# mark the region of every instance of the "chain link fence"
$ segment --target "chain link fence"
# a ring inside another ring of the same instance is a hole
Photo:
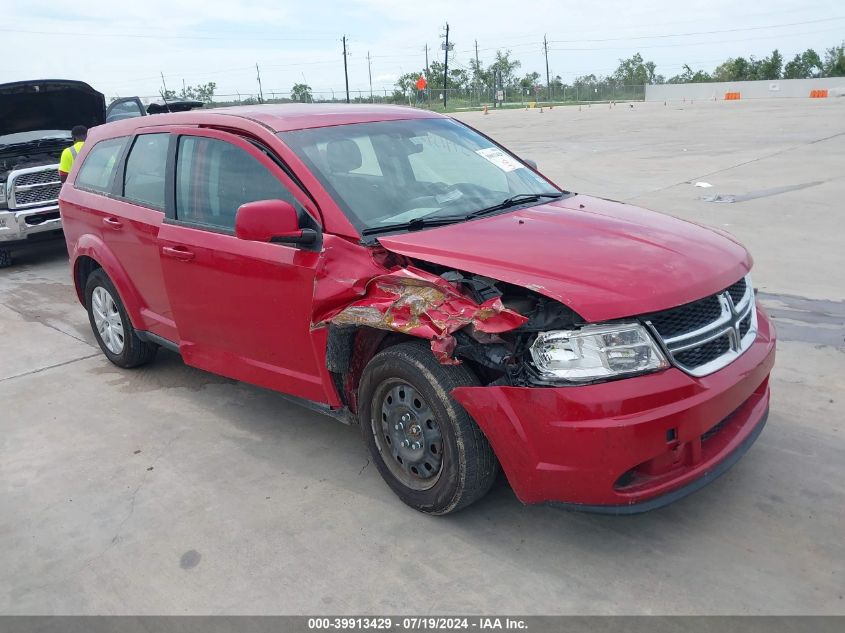
[[[645,101],[645,85],[617,85],[599,84],[580,86],[563,86],[549,91],[544,87],[539,90],[518,88],[501,88],[497,90],[487,87],[456,89],[444,89],[431,88],[421,91],[414,90],[405,92],[385,88],[370,90],[349,90],[350,103],[394,104],[435,109],[444,109],[444,103],[449,110],[471,109],[486,106],[490,108],[501,107],[525,107],[530,105],[557,104],[573,104],[618,101]],[[246,105],[262,103],[281,103],[302,102],[325,103],[344,103],[346,99],[346,90],[312,91],[307,94],[296,94],[286,91],[265,90],[261,99],[258,94],[231,93],[227,94],[215,94],[213,102],[206,107],[220,107],[230,105]]]

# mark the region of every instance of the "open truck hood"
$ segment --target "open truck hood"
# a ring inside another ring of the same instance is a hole
[[[40,130],[69,130],[76,125],[91,127],[102,124],[105,120],[105,102],[104,95],[83,82],[68,80],[31,80],[4,84],[0,85],[0,136],[10,134]]]
[[[528,288],[565,304],[590,322],[616,319],[657,311],[684,304],[718,292],[740,279],[751,268],[751,259],[744,247],[725,235],[692,223],[630,205],[579,195],[557,201],[467,222],[426,230],[378,238],[379,242],[391,252],[489,277]]]

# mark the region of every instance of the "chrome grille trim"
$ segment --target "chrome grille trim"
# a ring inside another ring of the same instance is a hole
[[[56,203],[62,183],[59,176],[57,163],[56,165],[39,166],[12,171],[9,175],[8,184],[8,209],[27,209]]]
[[[694,330],[669,337],[663,338],[650,319],[645,321],[657,340],[661,342],[669,358],[673,364],[692,376],[702,377],[712,373],[728,365],[748,349],[756,338],[758,327],[754,294],[750,276],[746,276],[744,293],[738,303],[734,303],[730,290],[734,285],[716,295],[721,309],[720,315],[714,320]],[[692,366],[684,364],[675,355],[701,347],[724,336],[728,337],[729,349],[719,356],[700,365]],[[741,336],[742,323],[747,319],[751,320],[746,333]]]

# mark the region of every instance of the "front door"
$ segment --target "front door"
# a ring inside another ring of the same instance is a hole
[[[268,199],[284,199],[294,204],[302,216],[316,217],[316,208],[266,153],[239,136],[215,130],[192,130],[178,137],[173,200],[159,235],[162,268],[178,331],[180,352],[187,363],[209,371],[320,402],[329,401],[322,377],[323,372],[312,342],[311,316],[314,281],[319,253],[287,245],[240,240],[233,234],[237,207],[247,202]]]

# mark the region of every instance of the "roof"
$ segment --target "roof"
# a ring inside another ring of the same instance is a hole
[[[167,114],[156,114],[154,118],[142,117],[127,119],[109,124],[113,133],[119,130],[113,126],[120,125],[120,132],[130,132],[137,128],[150,126],[177,125],[219,125],[222,117],[236,117],[254,121],[276,132],[357,123],[428,118],[439,118],[444,116],[427,110],[401,106],[360,104],[321,104],[293,103],[291,104],[271,104],[214,108]]]
[[[441,115],[425,110],[402,106],[365,104],[335,104],[291,103],[242,106],[215,109],[211,110],[221,114],[230,114],[255,120],[271,128],[277,132],[309,128],[358,123],[393,120],[440,117]]]

